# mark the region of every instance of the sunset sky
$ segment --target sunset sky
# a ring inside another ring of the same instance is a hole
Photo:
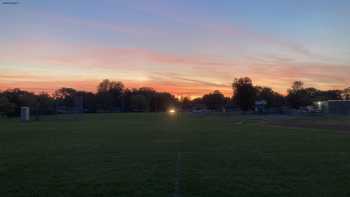
[[[50,91],[65,86],[84,90],[95,91],[98,82],[106,78],[123,82],[128,88],[148,86],[160,91],[168,91],[179,96],[198,96],[217,89],[228,95],[232,93],[231,84],[234,78],[247,76],[253,79],[254,84],[269,86],[283,94],[294,80],[303,80],[305,85],[323,89],[343,89],[350,85],[350,0],[283,0],[244,0],[98,0],[94,1],[78,0],[41,1],[37,0],[17,0],[18,4],[5,4],[4,0],[0,0],[0,90],[17,87],[35,91]]]

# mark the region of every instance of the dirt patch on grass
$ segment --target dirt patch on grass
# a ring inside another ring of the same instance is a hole
[[[300,128],[321,129],[333,130],[337,132],[338,133],[346,134],[350,134],[350,118],[335,118],[315,117],[291,117],[293,118],[279,119],[264,119],[264,124],[279,126],[284,127]]]

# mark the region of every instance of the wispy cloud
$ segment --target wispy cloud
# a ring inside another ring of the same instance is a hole
[[[146,34],[162,34],[158,31],[154,31],[151,27],[143,26],[137,25],[139,26],[125,24],[121,24],[113,23],[105,21],[91,20],[72,15],[68,16],[68,15],[57,14],[43,10],[35,10],[31,9],[31,15],[38,18],[44,18],[52,23],[57,26],[61,26],[65,28],[70,27],[78,27],[82,30],[99,30],[109,32],[122,33],[130,35],[134,35],[143,36]]]
[[[313,52],[305,46],[298,42],[281,37],[277,38],[277,37],[257,30],[247,24],[244,26],[221,21],[218,23],[209,23],[206,21],[201,21],[201,16],[194,17],[193,15],[189,16],[184,9],[178,8],[170,7],[160,1],[156,1],[157,3],[151,5],[147,3],[143,3],[133,4],[133,8],[140,11],[160,17],[165,18],[169,21],[182,24],[188,27],[193,27],[197,28],[199,32],[209,32],[215,35],[216,38],[224,37],[228,40],[233,39],[239,41],[254,42],[259,45],[261,44],[275,47],[279,47],[293,53],[309,57],[316,57],[321,58],[320,55]]]
[[[227,95],[231,94],[231,83],[235,77],[250,76],[256,84],[270,86],[280,92],[284,92],[294,80],[303,80],[309,84],[321,88],[342,88],[350,83],[348,76],[350,72],[350,65],[342,64],[333,64],[310,62],[305,63],[289,57],[269,55],[265,56],[255,56],[236,59],[221,56],[201,55],[194,54],[185,56],[173,53],[167,53],[138,48],[106,48],[70,45],[51,43],[47,41],[37,45],[33,42],[21,43],[5,48],[0,48],[0,67],[2,71],[0,82],[10,87],[17,85],[25,87],[32,86],[36,88],[42,86],[48,88],[69,85],[76,87],[84,87],[89,90],[94,89],[98,81],[106,77],[116,80],[122,80],[133,87],[150,86],[158,88],[165,91],[169,90],[177,94],[202,94],[217,89],[223,90]],[[38,73],[31,73],[19,68],[7,68],[11,73],[1,68],[1,67],[8,64],[15,65],[32,65],[31,70],[35,72],[35,67],[45,65],[46,70]],[[58,68],[61,70],[53,70]]]
[[[38,46],[36,41],[26,42],[22,42],[12,45],[5,49],[0,47],[0,55],[2,62],[6,61],[22,63],[45,64],[55,64],[60,65],[89,67],[87,66],[106,68],[129,68],[143,66],[149,67],[153,64],[166,65],[181,65],[185,66],[217,68],[222,67],[233,66],[237,64],[234,60],[230,60],[226,58],[206,55],[182,55],[171,53],[167,53],[140,48],[123,48],[101,47],[78,46],[71,44],[66,44],[51,42],[42,42]]]

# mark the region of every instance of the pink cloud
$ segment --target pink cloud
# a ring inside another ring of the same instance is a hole
[[[202,55],[182,55],[160,52],[139,48],[110,48],[79,46],[70,44],[66,45],[61,43],[47,42],[43,42],[38,43],[35,41],[24,41],[4,48],[0,48],[0,56],[2,62],[12,62],[32,64],[48,64],[76,66],[89,67],[89,66],[98,67],[116,68],[125,67],[129,68],[131,67],[148,66],[151,64],[174,65],[180,65],[200,67],[222,67],[236,65],[236,61],[221,57]]]
[[[78,78],[74,79],[75,75],[72,75],[72,68],[76,69],[76,76],[92,69],[101,69],[96,71],[96,76],[102,73],[114,80],[122,80],[131,87],[150,86],[166,91],[168,90],[179,95],[200,95],[216,89],[222,90],[227,95],[231,94],[231,83],[235,77],[250,76],[257,85],[263,85],[270,86],[283,94],[294,80],[302,80],[309,84],[323,89],[332,88],[345,88],[350,82],[348,75],[350,71],[350,65],[311,63],[303,63],[287,57],[272,56],[246,57],[238,60],[224,57],[205,55],[182,55],[135,48],[104,48],[70,45],[62,43],[42,42],[38,44],[34,42],[24,42],[0,48],[0,65],[28,65],[35,70],[36,65],[45,66],[50,73],[29,73],[21,69],[7,67],[12,73],[2,69],[2,74],[0,75],[1,89],[8,87],[16,87],[53,89],[64,86],[68,86],[90,90],[95,90],[96,85],[103,78],[91,76],[85,79]],[[50,71],[50,66],[60,66],[67,74],[54,76],[55,70]],[[118,73],[128,73],[121,79],[112,74],[111,71]],[[144,73],[146,79],[136,80],[135,74]]]

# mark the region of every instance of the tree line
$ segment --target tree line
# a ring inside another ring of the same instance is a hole
[[[343,90],[320,90],[311,87],[305,88],[303,82],[299,81],[295,81],[287,92],[286,96],[280,94],[267,87],[255,86],[250,78],[245,77],[234,80],[232,84],[233,97],[225,97],[218,89],[212,92],[192,100],[187,97],[179,99],[170,93],[166,92],[160,92],[148,87],[130,89],[125,87],[123,83],[106,79],[98,84],[96,93],[81,91],[71,88],[61,88],[57,90],[51,95],[44,92],[37,94],[32,92],[19,89],[11,89],[0,92],[0,114],[8,116],[19,116],[21,106],[30,106],[32,114],[37,115],[44,114],[65,113],[82,112],[86,113],[109,112],[162,112],[172,108],[188,111],[199,109],[205,109],[213,111],[223,111],[226,109],[239,109],[243,111],[255,110],[255,101],[264,101],[267,108],[276,108],[287,107],[298,109],[312,104],[316,101],[350,99],[350,87]]]

